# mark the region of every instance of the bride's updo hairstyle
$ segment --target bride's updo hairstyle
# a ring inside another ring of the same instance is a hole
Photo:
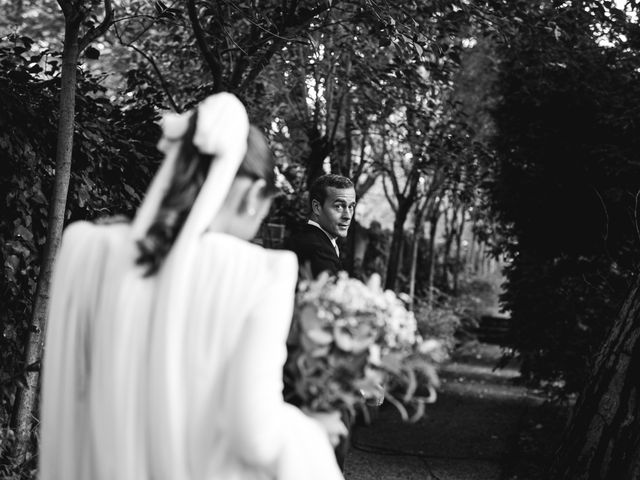
[[[145,275],[150,276],[157,272],[171,249],[186,220],[208,174],[210,165],[215,160],[215,156],[201,153],[193,143],[193,137],[196,129],[198,114],[196,109],[191,116],[176,160],[174,172],[168,188],[162,200],[156,216],[143,238],[136,242],[140,253],[135,263],[146,268]],[[266,183],[263,194],[266,198],[275,194],[278,190],[276,186],[275,160],[264,136],[258,128],[251,124],[247,141],[247,151],[235,177],[245,177],[253,179],[264,179]]]

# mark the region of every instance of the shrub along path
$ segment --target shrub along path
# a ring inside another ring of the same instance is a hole
[[[516,454],[519,433],[523,419],[529,408],[540,405],[544,399],[514,382],[518,375],[517,368],[512,365],[500,370],[492,370],[500,356],[500,347],[484,344],[472,344],[458,351],[452,360],[440,369],[442,384],[437,402],[427,407],[426,417],[413,424],[405,424],[391,405],[383,405],[371,425],[357,425],[352,432],[352,444],[345,462],[345,480],[502,480],[513,478],[510,474]]]

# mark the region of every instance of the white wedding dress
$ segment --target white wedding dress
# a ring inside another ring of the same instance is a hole
[[[295,254],[282,251],[270,251],[223,233],[206,232],[211,210],[216,211],[225,195],[244,151],[228,149],[217,158],[174,248],[158,274],[144,278],[135,263],[137,252],[134,242],[152,219],[171,172],[171,148],[167,148],[167,158],[133,224],[96,225],[85,222],[73,223],[65,232],[55,268],[42,373],[40,476],[41,480],[209,480],[271,479],[286,480],[322,480],[343,479],[326,433],[317,422],[282,400],[282,369],[286,356],[286,340],[292,313],[297,270]],[[216,95],[210,109],[220,117],[221,104],[229,110],[229,97]],[[242,129],[233,138],[247,139]]]

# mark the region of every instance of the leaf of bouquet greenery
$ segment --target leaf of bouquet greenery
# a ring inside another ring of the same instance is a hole
[[[328,332],[319,328],[309,330],[305,332],[304,338],[306,337],[313,342],[312,346],[325,346],[329,344],[333,341],[333,336]]]
[[[387,393],[385,396],[385,400],[389,401],[396,409],[400,415],[403,421],[407,422],[410,418],[405,406],[392,395]]]
[[[422,358],[418,357],[409,359],[405,362],[405,366],[422,375],[425,379],[427,385],[431,385],[437,388],[440,386],[440,381],[435,367],[430,363]]]
[[[416,403],[416,410],[409,420],[409,423],[414,423],[421,419],[424,416],[425,412],[425,402],[419,401],[417,402]]]
[[[356,354],[362,353],[370,347],[376,340],[377,332],[364,322],[353,326],[347,324],[345,325],[334,325],[333,334],[337,347],[346,352],[352,352]]]
[[[387,353],[382,356],[380,364],[380,367],[389,372],[397,374],[400,374],[402,370],[402,364],[403,356],[398,353]]]
[[[406,375],[405,379],[407,384],[403,399],[405,403],[410,401],[414,395],[417,387],[417,379],[414,370],[411,368],[404,367],[403,371]]]

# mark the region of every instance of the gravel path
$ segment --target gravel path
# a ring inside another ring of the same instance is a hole
[[[413,424],[404,424],[392,406],[386,404],[379,410],[377,419],[369,426],[356,426],[352,433],[352,444],[345,462],[345,480],[502,480],[514,453],[521,420],[528,407],[539,404],[542,400],[514,382],[519,373],[515,367],[492,371],[500,354],[500,347],[477,343],[456,354],[455,359],[442,367],[440,375],[443,382],[438,401],[428,407],[426,417]]]

